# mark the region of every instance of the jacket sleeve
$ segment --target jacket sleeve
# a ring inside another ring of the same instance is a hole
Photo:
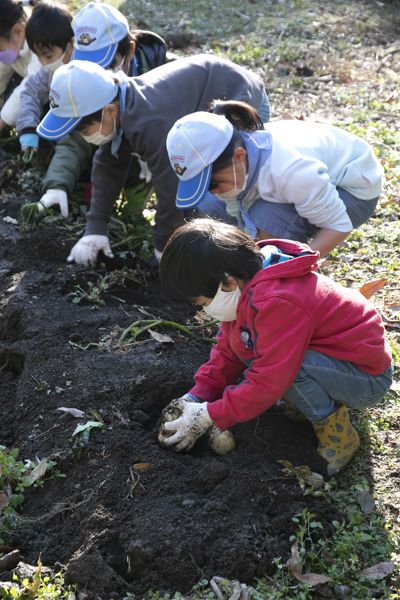
[[[245,370],[245,365],[236,355],[232,350],[229,343],[229,332],[225,329],[227,325],[222,324],[216,336],[217,343],[212,349],[210,359],[207,363],[201,366],[194,377],[196,384],[190,391],[190,393],[206,402],[212,402],[221,397],[225,388],[229,385],[235,383],[240,374]]]
[[[318,227],[334,229],[341,232],[349,232],[354,228],[344,205],[335,186],[330,182],[326,167],[322,162],[315,159],[301,157],[287,168],[281,178],[278,186],[281,196],[286,202],[294,204],[299,215]]]
[[[313,318],[304,308],[285,298],[275,296],[272,300],[254,303],[255,315],[252,322],[254,351],[257,357],[245,372],[245,380],[239,384],[227,387],[221,399],[208,405],[209,414],[214,423],[223,431],[235,424],[253,419],[272,406],[289,388],[293,382],[300,367],[314,330]],[[249,306],[246,310],[253,310]]]
[[[67,194],[71,194],[78,180],[80,175],[88,163],[93,153],[94,146],[86,141],[79,132],[74,131],[60,140],[55,147],[55,153],[51,161],[46,174],[42,182],[42,189],[44,193],[49,189],[59,189],[64,190]]]
[[[152,174],[152,180],[157,198],[157,211],[155,217],[155,225],[152,229],[157,250],[162,251],[166,243],[176,228],[184,223],[184,212],[176,207],[175,203],[179,180],[171,166],[166,148],[166,138],[175,121],[166,121],[162,120],[145,123],[135,133],[134,139],[132,138],[131,144],[141,159],[147,162],[148,167]]]
[[[43,67],[38,72],[26,78],[25,85],[21,92],[20,99],[20,108],[16,123],[16,129],[19,136],[25,133],[36,133],[36,128],[40,122],[43,115],[43,107],[47,105],[49,100],[49,95],[51,80],[51,74],[47,72]]]
[[[20,107],[20,101],[21,93],[25,88],[27,81],[31,75],[35,74],[40,68],[40,64],[35,54],[32,54],[30,63],[26,66],[26,75],[18,86],[14,90],[3,106],[1,113],[1,117],[9,126],[15,126]]]
[[[4,95],[7,88],[7,86],[13,74],[13,70],[11,66],[6,64],[2,62],[0,62],[0,96]]]
[[[132,149],[128,141],[123,137],[118,153],[118,158],[111,155],[111,142],[99,147],[94,156],[91,178],[92,186],[92,195],[90,211],[86,214],[87,223],[85,235],[94,234],[103,235],[107,235],[107,227],[113,208],[114,203],[118,198],[128,173],[130,164]]]

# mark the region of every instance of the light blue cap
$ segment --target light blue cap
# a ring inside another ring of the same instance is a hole
[[[119,42],[129,34],[129,27],[127,19],[115,8],[108,4],[90,2],[78,12],[72,22],[72,28],[75,36],[74,49],[72,60],[85,60],[93,62],[104,68],[108,68],[112,63],[116,54]]]
[[[171,165],[180,180],[176,200],[176,207],[183,209],[194,207],[203,200],[209,189],[212,172],[213,163],[227,147],[233,135],[233,125],[223,116],[205,112],[196,112],[180,119],[174,124],[167,137],[167,149]]]
[[[119,86],[113,79],[112,74],[96,64],[88,61],[73,61],[57,69],[54,74],[49,95],[50,109],[35,131],[42,137],[55,141],[65,136],[73,130],[83,117],[102,109],[118,95]]]

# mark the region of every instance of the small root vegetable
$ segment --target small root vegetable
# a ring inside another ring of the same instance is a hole
[[[166,438],[170,437],[177,431],[173,430],[166,430],[164,427],[165,422],[169,422],[173,421],[177,419],[181,416],[182,411],[175,407],[168,405],[162,412],[161,418],[159,422],[159,426],[158,441],[162,446],[166,446],[164,442]]]
[[[236,444],[232,434],[229,430],[225,431],[222,431],[214,425],[207,431],[207,441],[213,452],[220,456],[224,455],[235,450],[236,448]]]

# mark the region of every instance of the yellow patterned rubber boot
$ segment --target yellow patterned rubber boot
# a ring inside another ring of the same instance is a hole
[[[318,452],[328,463],[327,471],[328,475],[332,476],[345,467],[360,447],[360,440],[357,432],[351,424],[347,407],[344,403],[340,403],[340,408],[324,420],[318,423],[312,422],[313,427],[319,441],[318,448]]]
[[[290,420],[295,421],[307,421],[307,418],[296,406],[285,394],[276,403],[276,412],[280,415]]]

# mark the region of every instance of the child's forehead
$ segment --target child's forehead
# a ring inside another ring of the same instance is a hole
[[[38,44],[34,44],[34,49],[35,53],[39,58],[42,54],[43,55],[47,54],[51,52],[55,52],[56,50],[61,49],[62,51],[62,48],[58,46],[50,44],[51,45]]]

